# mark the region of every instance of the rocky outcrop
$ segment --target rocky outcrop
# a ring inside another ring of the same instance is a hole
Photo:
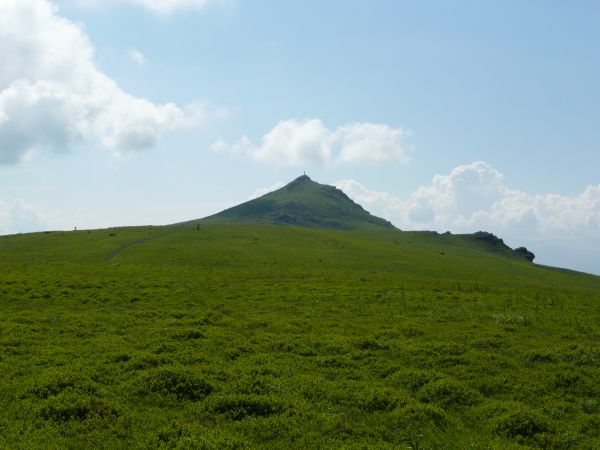
[[[518,247],[513,251],[517,254],[523,257],[532,263],[535,258],[535,257],[534,253],[528,250],[527,248],[523,247]]]

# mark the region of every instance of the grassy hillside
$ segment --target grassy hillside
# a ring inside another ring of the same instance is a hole
[[[446,448],[600,448],[600,277],[538,266],[473,236],[438,235],[433,233],[342,231],[260,225],[203,225],[196,227],[144,227],[0,237],[0,448]]]
[[[282,188],[209,217],[199,220],[188,222],[184,224],[205,223],[270,224],[299,226],[315,228],[328,228],[350,230],[368,230],[395,229],[391,223],[383,219],[373,216],[353,201],[344,193],[333,186],[319,184],[313,181],[308,176],[303,175]]]

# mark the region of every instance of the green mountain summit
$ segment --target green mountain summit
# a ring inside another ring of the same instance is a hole
[[[361,231],[397,230],[389,221],[372,215],[351,199],[341,190],[333,186],[317,183],[305,174],[279,189],[208,217],[185,222],[179,225],[220,224],[259,224],[282,225],[327,229]],[[536,256],[524,247],[513,250],[494,234],[482,231],[470,234],[451,236],[447,233],[443,236],[435,232],[422,232],[445,240],[452,241],[457,240],[484,250],[506,256],[524,258],[532,262]]]
[[[320,184],[312,180],[307,175],[302,175],[282,188],[200,220],[195,220],[187,223],[230,223],[287,225],[314,228],[324,228],[348,230],[396,229],[389,221],[372,215],[348,197],[345,193],[333,186]]]

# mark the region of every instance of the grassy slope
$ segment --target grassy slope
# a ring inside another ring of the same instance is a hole
[[[145,227],[0,237],[0,448],[95,448],[334,448],[520,448],[524,446],[552,448],[600,448],[600,343],[600,278],[532,265],[519,258],[499,256],[469,237],[387,231],[372,233],[245,225],[202,226],[200,230],[178,227]]]
[[[225,223],[268,224],[290,225],[307,227],[340,229],[349,230],[368,230],[395,229],[391,223],[383,219],[373,216],[349,198],[340,190],[332,186],[324,185],[312,181],[309,177],[304,175],[298,178],[282,188],[209,217],[186,223]]]

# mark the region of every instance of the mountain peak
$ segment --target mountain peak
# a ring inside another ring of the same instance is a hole
[[[297,182],[301,182],[312,181],[312,180],[309,176],[304,173],[304,174],[300,176],[294,180],[293,179],[292,183]]]
[[[378,217],[373,216],[352,200],[342,191],[333,186],[320,184],[314,181],[307,175],[303,174],[278,190],[266,194],[262,196],[198,221],[192,221],[187,223],[244,223],[286,225],[316,228],[328,228],[353,230],[395,229],[391,223]]]
[[[285,186],[284,187],[288,189],[291,189],[299,187],[308,183],[313,183],[317,184],[311,178],[305,174],[303,174],[292,181]]]

